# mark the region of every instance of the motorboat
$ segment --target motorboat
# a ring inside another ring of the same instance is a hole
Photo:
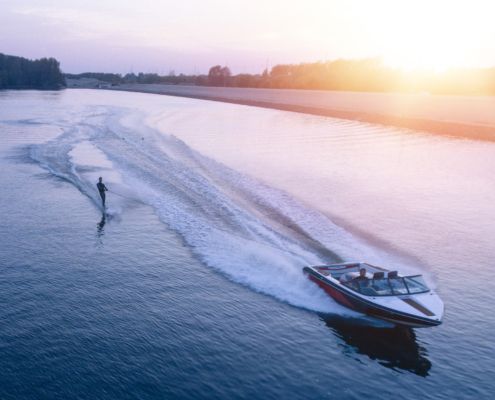
[[[421,275],[402,276],[397,272],[366,263],[341,263],[321,266],[309,266],[302,268],[305,274],[335,300],[342,305],[356,311],[399,325],[413,327],[428,327],[441,325],[444,309],[443,302],[437,294],[428,287]]]

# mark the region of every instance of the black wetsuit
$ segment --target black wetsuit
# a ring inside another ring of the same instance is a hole
[[[107,191],[108,190],[106,186],[101,182],[98,182],[96,186],[97,186],[100,196],[101,197],[103,206],[105,206],[105,197],[106,199],[105,191]]]

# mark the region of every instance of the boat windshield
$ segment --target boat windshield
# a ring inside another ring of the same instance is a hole
[[[374,279],[372,282],[372,286],[375,290],[377,296],[388,295],[393,295],[392,290],[389,284],[388,279]]]
[[[353,290],[367,296],[378,296],[401,295],[421,293],[429,291],[421,275],[417,276],[371,279],[354,279],[342,284]]]
[[[409,292],[409,293],[413,294],[414,293],[420,293],[429,291],[429,289],[426,284],[422,276],[418,275],[416,276],[405,277],[404,280],[408,288]]]
[[[389,278],[389,282],[392,288],[394,294],[408,294],[408,290],[405,283],[403,278]]]

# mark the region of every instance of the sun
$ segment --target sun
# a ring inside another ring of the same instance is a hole
[[[423,2],[418,0],[418,2],[404,10],[400,17],[396,14],[391,19],[382,24],[384,32],[382,37],[384,46],[383,60],[389,65],[411,70],[416,69],[424,69],[436,71],[442,71],[452,68],[460,68],[473,66],[482,55],[482,43],[487,41],[486,27],[488,23],[486,12],[476,8],[476,0],[471,7],[461,6],[461,2],[439,0],[427,2]],[[495,15],[495,3],[490,7]]]
[[[428,70],[438,72],[442,72],[449,69],[467,67],[469,63],[459,52],[457,48],[447,41],[426,40],[420,40],[417,38],[409,42],[402,41],[394,48],[383,57],[385,63],[390,66],[407,70]]]

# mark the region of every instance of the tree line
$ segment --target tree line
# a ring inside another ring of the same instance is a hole
[[[211,67],[207,75],[176,75],[173,71],[167,75],[152,73],[125,74],[89,73],[74,75],[67,74],[67,78],[88,77],[115,84],[136,83],[161,84],[183,84],[187,85],[260,88],[360,91],[371,92],[425,92],[439,94],[495,95],[495,68],[473,69],[454,69],[439,73],[428,71],[406,71],[385,65],[380,59],[373,58],[358,60],[340,60],[310,63],[292,64],[279,64],[270,69],[265,69],[261,74],[241,74],[233,75],[227,66],[216,65]]]
[[[60,69],[59,62],[53,58],[43,58],[35,60],[31,60],[20,57],[2,54],[0,52],[0,89],[31,89],[54,90],[60,89],[65,86],[65,79]]]

